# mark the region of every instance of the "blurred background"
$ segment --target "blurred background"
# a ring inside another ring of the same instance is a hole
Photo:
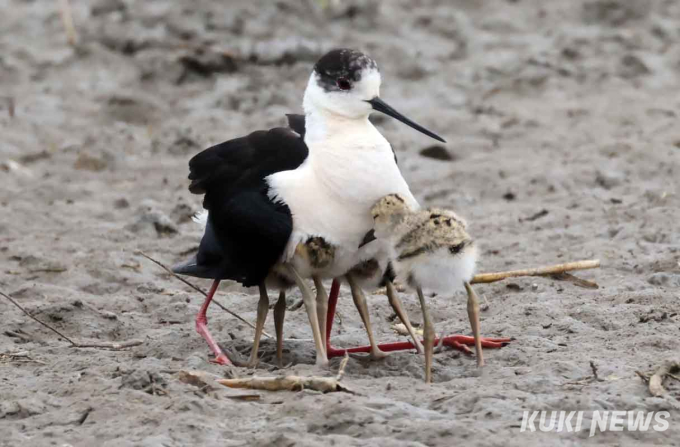
[[[187,216],[200,208],[200,200],[186,191],[187,160],[203,148],[257,130],[285,124],[284,113],[300,112],[302,95],[314,62],[329,49],[340,47],[360,48],[377,60],[383,74],[383,97],[401,111],[446,137],[448,146],[437,145],[410,129],[382,116],[374,119],[396,149],[403,172],[421,201],[479,211],[481,230],[498,231],[507,211],[512,222],[560,201],[569,206],[595,194],[603,201],[639,202],[640,193],[667,199],[678,183],[672,180],[680,143],[675,127],[680,47],[673,44],[679,37],[680,4],[673,1],[566,0],[562,1],[361,1],[357,0],[255,1],[54,1],[0,0],[3,12],[0,42],[0,157],[4,188],[3,214],[23,221],[19,228],[35,234],[60,222],[69,228],[78,214],[96,218],[83,225],[116,230],[129,226],[119,237],[126,240],[141,232],[153,238],[195,231]],[[140,213],[150,221],[163,220],[162,231],[138,221]],[[64,24],[64,6],[72,7],[72,28]],[[497,226],[485,222],[500,219]]]

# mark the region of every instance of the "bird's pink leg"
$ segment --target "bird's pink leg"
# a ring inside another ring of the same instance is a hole
[[[326,326],[326,348],[328,357],[343,356],[345,350],[341,350],[333,348],[330,343],[331,333],[340,289],[340,281],[337,279],[333,279],[328,301],[327,319]],[[370,352],[370,346],[365,346],[369,350],[361,352]]]
[[[333,322],[339,296],[340,284],[339,280],[333,280],[332,286],[329,295],[326,331],[327,354],[329,358],[334,357],[343,356],[347,353],[370,353],[372,348],[368,345],[344,349],[340,349],[332,347],[330,341]],[[461,335],[454,335],[443,338],[442,343],[446,345],[470,355],[473,353],[467,346],[474,346],[475,342],[474,337]],[[379,350],[387,352],[406,350],[416,350],[415,345],[410,341],[378,344]],[[481,342],[483,348],[501,348],[513,340],[512,338],[482,338]],[[435,345],[439,344],[440,339],[436,338],[434,342]]]
[[[215,359],[211,360],[211,362],[223,365],[232,365],[232,363],[228,357],[224,354],[218,345],[214,340],[207,327],[207,318],[206,313],[208,308],[219,285],[220,280],[214,280],[209,291],[205,301],[201,307],[195,321],[197,332],[205,339],[213,353],[215,354]]]

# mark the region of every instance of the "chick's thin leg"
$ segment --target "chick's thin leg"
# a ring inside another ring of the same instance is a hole
[[[326,327],[327,323],[328,305],[328,296],[324,288],[323,283],[320,277],[316,276],[313,278],[316,289],[316,297],[317,313],[320,331],[323,339],[324,346],[328,345]]]
[[[258,354],[259,346],[269,308],[269,297],[264,282],[259,285],[260,299],[258,304],[256,326],[252,350],[250,358],[246,365],[248,367],[256,367],[259,361]]]
[[[369,340],[370,348],[370,354],[373,359],[380,359],[387,356],[387,354],[379,349],[376,343],[373,335],[371,323],[365,296],[361,288],[351,274],[347,274],[346,277],[351,289],[354,302],[359,312],[366,329]]]
[[[484,364],[480,331],[479,306],[477,295],[470,285],[467,281],[464,283],[468,296],[467,310],[475,342],[475,349],[477,360],[477,366],[481,368]]]
[[[423,315],[424,327],[424,339],[425,361],[425,379],[426,383],[431,383],[431,375],[433,352],[435,333],[434,328],[424,296],[421,288],[418,286],[417,291],[418,296],[421,306]]]
[[[409,320],[408,314],[404,311],[402,303],[398,296],[397,292],[391,281],[386,281],[386,290],[389,303],[405,327],[412,338],[416,350],[419,354],[423,352],[423,347]]]
[[[316,306],[316,302],[308,285],[302,278],[294,267],[289,265],[288,268],[291,275],[294,279],[301,292],[303,300],[308,316],[312,330],[316,351],[316,364],[320,366],[328,366],[328,360],[322,336],[320,332],[318,317]]]
[[[329,296],[329,300],[326,333],[327,333],[327,351],[328,357],[332,357],[343,356],[347,353],[370,353],[372,348],[368,345],[348,348],[336,348],[331,345],[330,339],[336,307],[339,295],[340,285],[338,280],[334,278]],[[458,350],[466,354],[471,355],[472,351],[466,346],[475,344],[474,338],[469,336],[461,335],[451,335],[435,341]],[[411,341],[394,342],[378,344],[378,348],[384,352],[400,351],[417,349],[416,345]],[[514,340],[511,338],[482,338],[481,343],[484,348],[500,348]]]

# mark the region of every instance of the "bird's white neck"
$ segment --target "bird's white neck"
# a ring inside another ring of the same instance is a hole
[[[341,116],[321,107],[317,107],[314,101],[307,101],[307,94],[305,98],[306,127],[305,142],[310,150],[306,166],[313,172],[319,185],[335,196],[338,201],[353,203],[352,207],[362,209],[361,213],[367,213],[372,205],[381,197],[390,193],[403,193],[410,205],[415,209],[419,207],[409,190],[394,160],[394,154],[390,144],[368,119],[368,115],[353,117]]]
[[[306,111],[306,130],[305,141],[312,144],[315,142],[321,142],[337,136],[346,136],[353,134],[364,138],[368,137],[377,138],[384,140],[369,120],[368,116],[357,118],[348,118],[328,111],[316,109]],[[347,149],[352,149],[352,146],[346,146]]]

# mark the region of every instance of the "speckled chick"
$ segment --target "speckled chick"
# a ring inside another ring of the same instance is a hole
[[[413,212],[397,194],[384,196],[372,209],[376,238],[388,240],[392,249],[391,258],[397,280],[415,289],[419,287],[442,294],[447,294],[469,282],[474,274],[477,255],[476,246],[466,230],[467,225],[465,221],[452,211],[438,208],[432,208]]]
[[[434,339],[434,330],[422,289],[448,295],[457,288],[463,286],[468,294],[468,314],[474,337],[478,366],[483,366],[483,358],[479,325],[479,307],[477,297],[469,283],[474,275],[477,253],[476,246],[466,230],[467,225],[465,221],[452,211],[438,208],[431,208],[424,210],[411,210],[403,198],[397,194],[390,194],[380,199],[371,210],[374,221],[374,234],[376,238],[386,241],[391,250],[390,257],[397,279],[417,291],[423,314],[425,346],[425,375],[427,383],[431,381],[432,352]]]

